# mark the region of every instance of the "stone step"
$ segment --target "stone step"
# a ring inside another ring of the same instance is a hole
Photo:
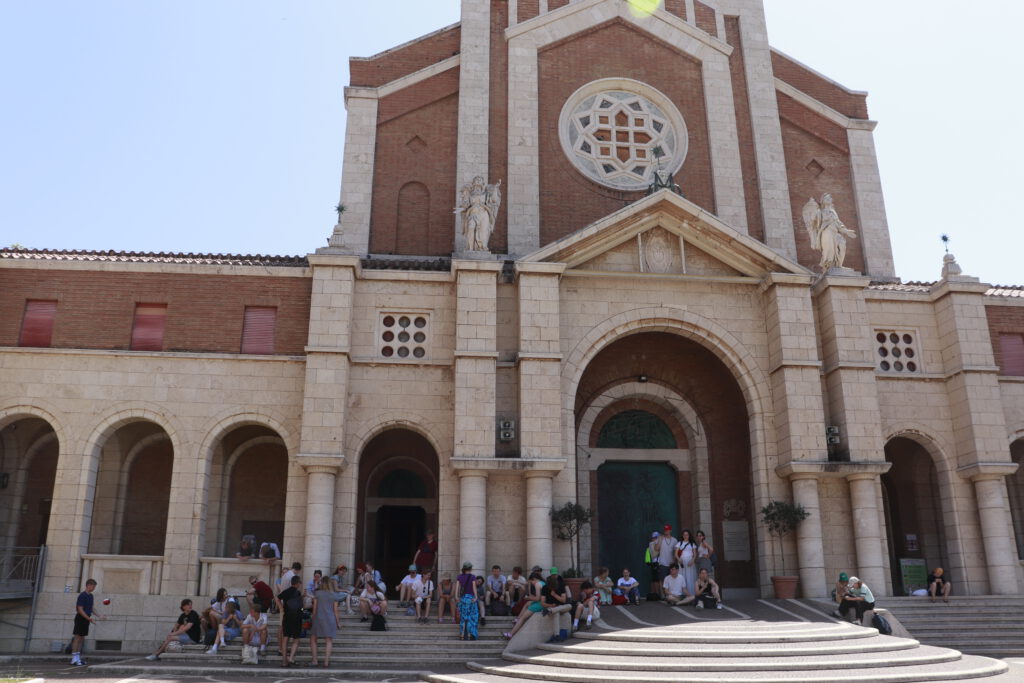
[[[618,683],[622,681],[634,681],[688,683],[763,683],[770,681],[793,683],[823,683],[842,682],[903,683],[913,681],[973,680],[1006,673],[1010,670],[1004,662],[966,655],[955,661],[900,667],[890,666],[854,669],[841,669],[828,666],[818,670],[806,671],[775,667],[757,672],[731,671],[705,671],[695,672],[690,669],[670,671],[647,671],[637,672],[631,668],[621,669],[566,669],[533,664],[510,663],[502,661],[472,661],[467,666],[475,673],[430,675],[425,679],[434,683],[508,683],[510,679],[551,681],[563,683]]]
[[[719,645],[713,648],[686,648],[686,655],[693,658],[712,657],[751,657],[774,656],[779,657],[817,655],[871,654],[916,649],[920,644],[917,640],[891,637],[836,641],[810,641],[806,643],[792,643],[781,649],[777,644],[740,643],[725,645]],[[582,655],[603,655],[623,649],[621,642],[583,641],[574,638],[566,644],[540,644],[537,649],[545,651],[562,651]],[[630,642],[628,646],[630,652],[639,657],[649,657],[678,656],[680,652],[678,645],[671,643]]]
[[[819,654],[782,657],[767,655],[745,657],[739,660],[716,652],[714,656],[694,657],[688,652],[677,652],[672,656],[641,656],[631,648],[628,653],[593,655],[582,655],[570,649],[560,652],[531,651],[524,653],[508,653],[502,658],[507,661],[542,666],[581,669],[611,669],[638,672],[670,672],[675,671],[698,672],[752,672],[781,670],[794,671],[815,671],[819,670],[897,667],[927,665],[958,661],[961,657],[959,652],[943,648],[923,646],[909,650],[872,653],[860,652],[843,655]]]
[[[602,640],[624,642],[643,642],[705,644],[751,643],[792,643],[843,640],[859,640],[877,636],[877,630],[843,623],[830,624],[800,624],[788,629],[780,628],[759,628],[735,624],[731,628],[714,630],[688,624],[681,627],[656,627],[606,633],[591,631],[581,631],[574,635],[581,640]]]
[[[230,680],[239,680],[239,676],[254,680],[268,680],[281,679],[285,673],[288,679],[308,678],[329,676],[331,680],[375,681],[406,680],[425,677],[429,672],[422,670],[422,666],[403,668],[393,666],[378,669],[366,668],[366,661],[343,667],[336,664],[332,656],[331,668],[301,666],[282,668],[279,664],[241,665],[237,661],[230,664],[213,664],[200,669],[189,663],[152,663],[144,661],[140,664],[135,660],[118,662],[89,667],[94,674],[118,674],[136,677],[142,676],[163,679],[181,677],[191,679],[206,677],[215,680],[220,676],[228,676]]]

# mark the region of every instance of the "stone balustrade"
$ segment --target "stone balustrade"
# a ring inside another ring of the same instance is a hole
[[[200,582],[198,594],[213,596],[220,587],[226,588],[231,596],[243,595],[249,588],[248,576],[255,575],[272,586],[280,574],[281,560],[250,559],[246,560],[230,557],[200,557],[201,569]]]
[[[131,555],[84,554],[82,558],[84,563],[79,590],[84,590],[85,582],[90,578],[95,579],[105,594],[126,594],[159,595],[162,585],[164,556]]]

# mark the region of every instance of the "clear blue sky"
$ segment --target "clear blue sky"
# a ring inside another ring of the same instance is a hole
[[[342,90],[348,80],[347,57],[370,55],[458,20],[458,0],[330,1],[274,2],[255,0],[0,0],[0,243],[45,248],[303,254],[323,245],[331,230],[339,189],[345,119]],[[964,271],[991,283],[1024,284],[1024,224],[1010,201],[1024,184],[1020,83],[1024,65],[1018,32],[1024,21],[1024,3],[996,0],[976,8],[953,1],[893,0],[766,0],[771,44],[846,86],[869,91],[870,115],[879,121],[876,138],[898,272],[905,280],[937,278],[941,262],[940,233],[947,232]]]

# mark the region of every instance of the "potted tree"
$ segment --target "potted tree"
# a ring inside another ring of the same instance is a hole
[[[782,575],[771,577],[776,598],[781,599],[795,598],[799,576],[786,575],[783,540],[785,536],[796,530],[800,523],[810,515],[801,505],[782,501],[772,501],[761,509],[762,522],[770,534],[777,537],[781,561]]]
[[[561,573],[574,596],[580,596],[580,587],[584,580],[580,564],[580,535],[592,517],[592,511],[575,502],[568,502],[560,508],[553,506],[549,514],[558,539],[570,541],[570,549],[574,561],[571,567]]]

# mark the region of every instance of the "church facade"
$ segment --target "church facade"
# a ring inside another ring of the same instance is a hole
[[[716,553],[715,573],[732,595],[771,596],[773,575],[798,575],[803,596],[824,597],[841,570],[859,576],[880,596],[918,588],[922,568],[945,567],[961,594],[1018,594],[1024,575],[1024,288],[991,286],[964,274],[949,254],[935,283],[902,283],[896,276],[865,94],[848,89],[770,47],[759,0],[666,0],[648,14],[621,0],[463,0],[461,22],[369,58],[352,58],[339,221],[325,247],[303,257],[0,250],[0,515],[8,546],[48,548],[29,647],[41,652],[70,632],[73,596],[91,576],[122,618],[96,627],[95,637],[138,651],[158,638],[183,595],[208,599],[219,586],[244,586],[247,574],[275,575],[276,565],[233,559],[243,533],[276,543],[309,571],[370,560],[395,583],[425,532],[437,530],[439,572],[455,574],[465,560],[482,572],[494,564],[640,570],[650,533],[666,525],[704,531]],[[810,514],[792,535],[777,540],[760,523],[760,510],[775,499],[800,504]],[[576,546],[556,536],[549,512],[571,501],[594,511]],[[19,650],[25,632],[3,625],[0,646]]]

